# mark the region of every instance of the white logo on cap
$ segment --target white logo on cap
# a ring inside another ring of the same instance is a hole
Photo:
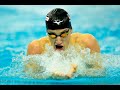
[[[49,17],[47,15],[46,20],[47,21],[49,21]]]
[[[55,23],[59,25],[60,25],[61,22],[63,22],[63,19],[62,21],[58,20],[54,20],[53,24],[54,23]]]

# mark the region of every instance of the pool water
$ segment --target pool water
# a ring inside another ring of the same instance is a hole
[[[87,85],[110,84],[114,85],[116,84],[120,84],[120,34],[119,36],[120,30],[119,31],[120,26],[120,6],[110,5],[105,6],[103,5],[88,5],[90,6],[84,5],[49,5],[31,5],[27,6],[21,5],[3,5],[1,6],[0,7],[0,43],[1,41],[0,50],[0,84],[3,85],[56,85]],[[101,56],[105,59],[104,64],[106,67],[106,71],[107,75],[103,77],[78,77],[70,79],[64,80],[65,79],[60,80],[54,79],[48,78],[50,79],[35,79],[27,76],[23,73],[22,72],[23,66],[23,62],[22,64],[23,57],[26,57],[26,54],[27,46],[32,40],[42,38],[40,37],[46,36],[45,19],[46,14],[51,10],[57,7],[64,8],[69,13],[71,17],[71,21],[73,28],[73,32],[88,33],[92,34],[97,39],[101,49]]]

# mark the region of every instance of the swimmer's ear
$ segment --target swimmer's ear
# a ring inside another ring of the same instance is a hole
[[[70,29],[70,34],[72,34],[72,29]]]

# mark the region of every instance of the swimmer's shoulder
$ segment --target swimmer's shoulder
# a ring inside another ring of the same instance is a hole
[[[71,36],[71,43],[74,44],[76,43],[78,38],[80,38],[82,34],[78,32],[76,33],[72,33]]]
[[[94,36],[90,34],[85,34],[77,32],[75,33],[74,33],[71,35],[73,39],[74,38],[81,39],[81,38],[92,37],[93,39]]]
[[[82,33],[76,32],[77,33],[73,33],[71,34],[72,38],[78,37],[82,35]]]
[[[81,37],[82,44],[83,42],[87,48],[91,49],[91,53],[98,52],[99,54],[100,50],[100,47],[98,42],[96,38],[91,34],[83,34]]]
[[[96,39],[92,34],[89,34],[85,33],[87,34],[77,33],[73,33],[72,35],[72,39],[76,40],[74,42],[79,44],[79,45],[83,47],[90,48],[92,52],[100,52],[100,48],[98,43]]]
[[[37,40],[33,40],[28,46],[27,53],[27,55],[40,54],[42,54],[45,50],[45,44],[48,44],[46,43],[50,44],[49,38],[46,36],[47,37],[43,37]]]
[[[46,37],[43,37],[39,39],[38,38],[38,42],[42,43],[42,45],[46,44],[47,42],[49,45],[50,42],[48,36],[44,36]]]

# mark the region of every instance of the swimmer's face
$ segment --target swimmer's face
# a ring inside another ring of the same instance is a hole
[[[50,29],[48,30],[47,31],[50,41],[55,50],[59,50],[59,51],[67,49],[69,44],[70,38],[72,31],[71,29],[67,28],[63,29],[51,30]]]

